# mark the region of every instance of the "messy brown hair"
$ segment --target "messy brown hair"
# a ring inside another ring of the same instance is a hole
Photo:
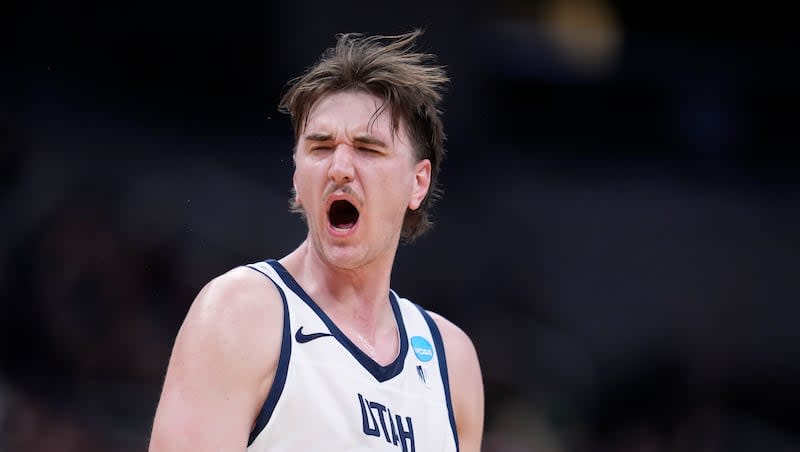
[[[366,36],[354,33],[337,35],[336,46],[325,51],[318,62],[289,83],[289,88],[281,100],[279,107],[284,112],[290,114],[296,141],[306,125],[310,110],[322,96],[339,91],[351,90],[364,91],[384,100],[372,119],[377,118],[385,109],[389,109],[395,134],[403,121],[418,160],[429,159],[431,163],[431,182],[427,194],[417,210],[407,209],[401,232],[401,239],[411,242],[431,227],[430,209],[441,196],[438,178],[441,163],[445,156],[444,135],[440,106],[448,79],[443,67],[434,64],[435,55],[416,52],[414,47],[416,39],[423,33],[420,29],[394,36]],[[302,214],[304,209],[295,202],[293,197],[290,201],[291,210]]]

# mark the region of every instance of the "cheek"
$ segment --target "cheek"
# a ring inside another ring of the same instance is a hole
[[[297,201],[301,203],[306,206],[310,206],[314,201],[314,196],[312,196],[312,188],[310,183],[308,179],[298,179],[295,185],[295,189]]]
[[[392,217],[405,215],[405,211],[411,199],[412,184],[409,177],[404,173],[399,170],[385,174],[382,174],[380,178],[376,178],[374,186],[377,187],[376,195],[382,199],[378,200],[386,215]]]
[[[296,164],[296,166],[293,177],[293,184],[298,200],[307,203],[311,201],[310,191],[314,189],[313,188],[315,178],[312,176],[314,175],[313,166],[307,164],[301,161]]]

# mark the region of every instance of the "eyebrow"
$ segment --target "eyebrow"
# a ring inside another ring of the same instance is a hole
[[[363,133],[354,137],[353,140],[354,141],[368,145],[373,145],[383,147],[387,147],[386,143],[380,139],[372,135]],[[313,132],[306,135],[305,139],[309,141],[322,142],[332,141],[333,137],[330,133],[322,132]]]
[[[371,135],[367,134],[360,134],[354,137],[354,141],[360,142],[364,144],[370,145],[374,145],[386,148],[388,146],[381,140]]]
[[[332,135],[328,133],[315,132],[307,135],[305,137],[306,140],[314,141],[319,142],[323,142],[332,140]]]

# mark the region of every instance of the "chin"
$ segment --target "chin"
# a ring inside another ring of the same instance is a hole
[[[322,251],[328,263],[335,267],[348,270],[356,269],[363,266],[367,260],[364,252],[354,247],[353,248],[347,247],[336,246],[332,247],[325,247],[328,248]]]

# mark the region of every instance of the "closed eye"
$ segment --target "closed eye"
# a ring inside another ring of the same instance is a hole
[[[310,150],[311,152],[318,151],[328,151],[332,150],[332,147],[328,146],[312,146]]]

